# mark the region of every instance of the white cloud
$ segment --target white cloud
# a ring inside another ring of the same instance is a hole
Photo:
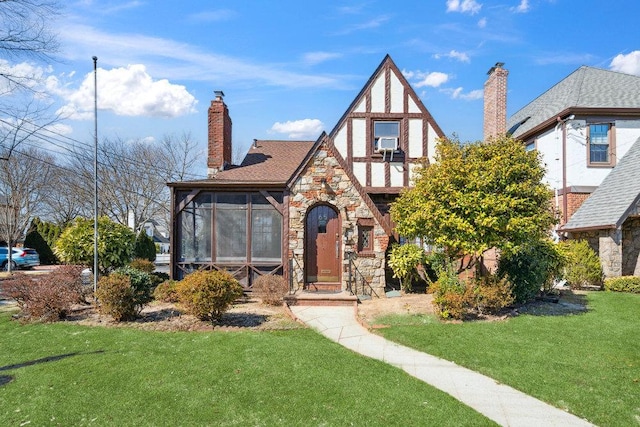
[[[41,84],[46,83],[50,69],[45,69],[27,62],[12,64],[4,59],[0,59],[0,96],[4,96],[10,94],[19,87],[27,88],[33,90],[42,90]]]
[[[415,84],[415,87],[422,87],[426,86],[433,87],[438,87],[445,83],[449,80],[449,76],[445,73],[439,72],[432,72],[425,75],[420,73],[416,75],[421,80]]]
[[[527,0],[521,0],[520,4],[516,7],[512,7],[511,10],[517,13],[525,13],[529,11],[530,9],[529,1]]]
[[[277,133],[288,134],[289,139],[317,138],[322,132],[324,125],[319,119],[303,119],[301,120],[274,123],[269,132],[272,133]]]
[[[473,15],[479,12],[482,6],[482,4],[476,2],[476,0],[446,0],[447,12],[453,12],[468,13]]]
[[[449,89],[442,89],[441,92],[448,94],[452,99],[475,100],[483,98],[483,90],[481,89],[471,91],[467,93],[463,93],[463,87],[459,87],[454,89],[447,88]]]
[[[194,112],[197,101],[182,85],[171,84],[167,79],[155,80],[147,73],[144,65],[136,64],[123,68],[116,68],[109,70],[99,68],[97,74],[98,108],[113,111],[116,115],[127,116],[142,116],[171,118]],[[70,90],[66,88],[60,88],[59,93],[68,103],[60,109],[60,113],[72,119],[87,119],[92,116],[94,105],[94,73],[88,73],[78,90]]]
[[[303,61],[308,65],[314,65],[330,60],[338,58],[342,56],[342,54],[336,53],[317,51],[319,52],[309,52],[303,55]]]
[[[485,18],[481,18],[478,22],[477,24],[479,28],[485,28],[487,24],[487,19]]]
[[[470,58],[467,54],[463,52],[459,52],[455,50],[451,50],[449,53],[445,54],[436,54],[433,56],[437,59],[439,59],[442,57],[447,57],[453,59],[455,59],[461,62],[470,62]]]
[[[613,58],[609,66],[611,70],[616,71],[632,74],[640,76],[640,50],[636,50],[626,55],[620,54]]]
[[[100,46],[101,50],[99,65],[121,66],[121,64],[144,63],[151,73],[175,80],[244,82],[293,88],[306,87],[336,87],[341,88],[345,86],[340,76],[296,73],[279,64],[275,65],[249,62],[239,58],[210,52],[189,44],[168,39],[133,33],[108,33],[89,26],[70,22],[64,25],[65,31],[60,33],[60,43],[70,48],[62,49],[67,61],[81,61],[94,56],[96,46]]]

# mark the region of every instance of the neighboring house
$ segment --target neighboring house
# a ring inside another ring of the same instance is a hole
[[[586,66],[582,66],[511,116],[506,125],[507,132],[525,143],[528,149],[535,149],[540,152],[547,171],[544,180],[556,192],[554,204],[561,215],[561,225],[566,223],[581,205],[621,160],[640,136],[640,77]],[[506,88],[506,74],[502,73],[499,80],[503,80]],[[501,70],[503,65],[498,63],[495,69]]]
[[[638,138],[627,153],[593,193],[562,228],[573,239],[585,239],[599,255],[605,276],[609,277],[625,275],[640,276],[640,138]]]
[[[640,192],[640,77],[617,72],[582,66],[511,116],[503,128],[490,125],[501,121],[500,113],[506,110],[506,72],[499,63],[489,71],[490,76],[485,87],[485,136],[488,128],[494,130],[494,134],[505,132],[523,141],[528,149],[539,151],[547,170],[544,180],[555,192],[553,204],[561,215],[558,233],[572,239],[587,239],[594,250],[598,253],[606,276],[640,275],[638,256],[640,249],[640,219],[638,215],[638,203]],[[487,108],[487,99],[498,100],[495,107]]]
[[[317,290],[348,290],[381,295],[385,287],[386,252],[390,242],[396,240],[388,214],[389,205],[411,181],[413,168],[424,158],[434,158],[436,140],[444,134],[388,54],[330,133],[320,135],[316,141],[255,141],[240,166],[231,165],[231,120],[221,92],[217,92],[209,110],[209,179],[170,183],[172,191],[171,276],[177,280],[195,269],[223,269],[231,272],[246,287],[250,287],[257,276],[270,273],[281,274],[298,289]]]
[[[142,227],[147,235],[151,238],[154,244],[158,245],[160,250],[159,254],[168,254],[170,249],[170,243],[169,234],[165,227],[160,225],[156,220],[151,219],[143,223]]]

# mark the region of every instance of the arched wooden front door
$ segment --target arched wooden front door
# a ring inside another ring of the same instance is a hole
[[[306,268],[306,282],[310,290],[341,290],[340,279],[341,274],[340,249],[341,238],[340,229],[340,220],[338,214],[332,207],[325,205],[319,205],[314,207],[308,212],[306,220],[305,264]]]

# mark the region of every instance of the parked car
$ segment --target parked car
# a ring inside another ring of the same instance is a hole
[[[12,248],[11,262],[11,269],[16,270],[20,268],[27,269],[40,265],[40,260],[39,255],[36,250],[29,248]],[[8,247],[0,247],[0,270],[8,270]]]

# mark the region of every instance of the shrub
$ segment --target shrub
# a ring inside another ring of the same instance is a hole
[[[579,288],[591,286],[602,286],[603,272],[598,256],[585,240],[573,240],[571,241],[563,242],[560,247],[566,261],[563,273],[563,277],[572,288]]]
[[[281,305],[284,301],[284,297],[289,290],[289,286],[282,276],[272,275],[263,275],[258,277],[253,284],[252,290],[261,299],[263,303],[270,305]]]
[[[512,285],[507,279],[496,276],[487,276],[475,280],[472,286],[467,286],[465,293],[465,302],[472,306],[478,314],[494,314],[498,312],[502,309],[511,305],[515,300],[512,290]]]
[[[154,299],[158,301],[169,303],[175,303],[179,301],[176,286],[178,282],[173,280],[166,280],[159,284],[155,289],[153,295]]]
[[[128,266],[117,268],[113,273],[119,274],[127,276],[130,280],[130,285],[133,291],[134,303],[136,308],[136,312],[139,313],[145,305],[153,299],[154,284],[150,275],[143,271]]]
[[[153,241],[147,234],[145,230],[141,230],[137,236],[135,242],[135,246],[134,255],[136,258],[140,258],[152,261],[156,260],[156,247]]]
[[[41,264],[46,265],[54,265],[59,263],[56,257],[51,248],[39,231],[37,229],[33,229],[25,236],[24,246],[35,250],[38,252]]]
[[[230,307],[233,302],[243,294],[242,288],[235,278],[228,273],[223,271],[197,271],[188,275],[178,283],[177,290],[180,303],[183,305],[186,311],[201,320],[209,320],[213,323],[220,320],[224,312]]]
[[[22,317],[27,320],[54,321],[65,318],[71,309],[72,305],[78,303],[82,300],[82,284],[80,274],[83,267],[75,266],[60,266],[47,275],[35,276],[27,275],[23,273],[17,273],[2,282],[1,295],[15,300],[20,308]]]
[[[126,265],[132,258],[134,249],[135,235],[128,227],[114,222],[106,217],[100,217],[98,223],[99,238],[98,242],[99,268],[100,272],[105,273],[110,269]],[[59,259],[66,263],[88,265],[93,265],[94,255],[94,223],[92,219],[77,218],[74,223],[64,231],[55,243],[54,252]]]
[[[141,258],[134,258],[129,264],[129,266],[135,269],[140,270],[147,273],[153,273],[155,269],[155,264],[147,259]]]
[[[129,320],[135,318],[137,311],[135,292],[131,285],[131,281],[129,277],[123,274],[117,273],[113,273],[109,275],[101,277],[98,283],[98,287],[96,292],[96,296],[99,302],[98,309],[100,313],[111,316],[116,321]]]
[[[433,302],[439,316],[445,319],[462,319],[467,310],[465,306],[465,296],[466,286],[457,276],[452,266],[448,265],[440,274],[437,281],[431,284],[428,290],[434,294]]]
[[[607,278],[604,281],[604,289],[607,291],[636,293],[640,294],[640,277],[634,276],[623,276],[619,277],[615,277]]]
[[[402,289],[406,291],[410,291],[412,287],[412,282],[419,277],[418,272],[418,266],[422,265],[425,261],[425,254],[423,249],[412,244],[399,245],[395,244],[392,248],[389,258],[389,265],[393,271],[395,277],[400,279],[401,283]]]
[[[512,285],[512,292],[516,302],[524,303],[536,297],[542,289],[549,291],[553,285],[554,279],[560,275],[564,264],[564,259],[556,244],[546,239],[532,242],[521,247],[515,252],[501,254],[498,269],[498,277],[507,278]]]

